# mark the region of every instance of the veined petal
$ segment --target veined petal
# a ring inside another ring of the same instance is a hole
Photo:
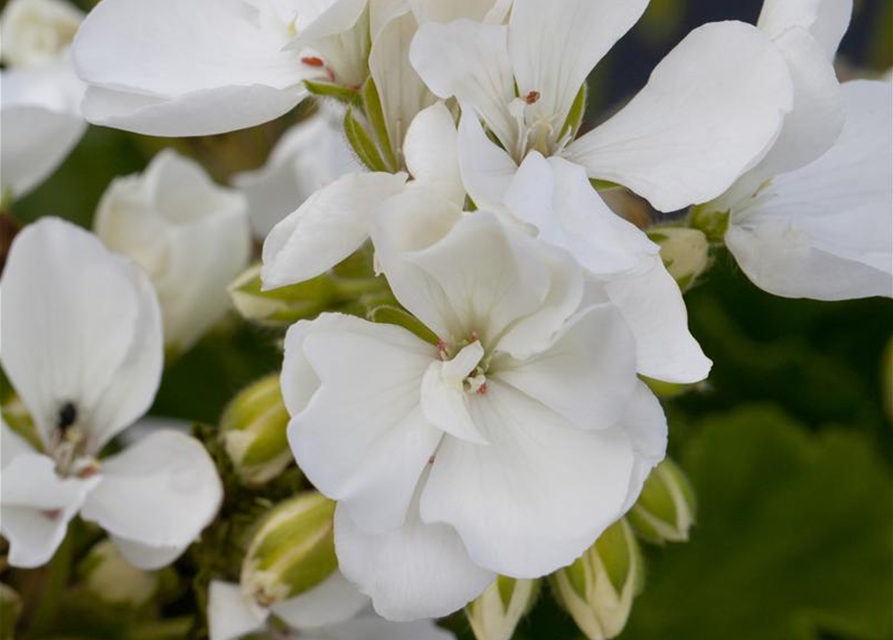
[[[442,523],[455,527],[475,564],[506,576],[525,578],[540,577],[572,562],[619,516],[627,495],[634,461],[633,448],[627,435],[620,429],[581,430],[539,402],[499,380],[492,379],[486,396],[476,397],[470,406],[474,420],[491,445],[482,447],[453,438],[444,438],[421,497],[421,516],[424,523]]]
[[[534,92],[539,97],[530,107],[534,119],[551,123],[557,133],[564,123],[575,99],[590,72],[619,39],[638,21],[648,5],[648,0],[628,0],[618,3],[611,0],[557,0],[546,2],[539,0],[515,0],[510,18],[508,43],[519,96],[527,96]]]
[[[463,107],[459,128],[458,153],[460,171],[463,183],[473,201],[479,207],[489,208],[502,203],[515,175],[519,169],[510,155],[488,138],[482,127],[477,112],[469,105]]]
[[[297,629],[313,629],[346,621],[354,617],[369,605],[369,598],[359,592],[357,588],[345,578],[341,572],[337,570],[317,586],[294,598],[274,604],[271,611]]]
[[[515,149],[518,133],[517,124],[509,113],[509,104],[515,98],[514,81],[507,46],[507,27],[500,25],[484,25],[464,19],[447,24],[427,23],[420,27],[410,49],[410,59],[413,66],[430,89],[439,97],[444,99],[455,96],[460,102],[470,104],[507,149]]]
[[[438,102],[418,113],[406,133],[403,149],[407,168],[414,179],[437,191],[459,207],[463,207],[465,202],[465,190],[459,170],[458,155],[458,136],[456,126],[451,113],[443,102]]]
[[[326,0],[322,3],[317,0],[296,0],[292,6],[296,16],[295,28],[298,35],[287,48],[296,52],[306,49],[319,53],[336,83],[349,87],[360,88],[366,77],[366,65],[371,35],[377,35],[377,30],[371,33],[369,0]]]
[[[262,20],[257,9],[242,0],[201,0],[152,2],[148,4],[139,0],[112,0],[93,9],[79,28],[72,50],[78,74],[91,86],[84,104],[85,117],[94,122],[157,135],[201,135],[242,128],[274,119],[298,103],[305,94],[301,81],[318,73],[318,69],[302,65],[296,53],[282,50],[289,38],[288,23],[274,25],[268,20]]]
[[[52,458],[28,449],[27,445],[3,423],[1,435],[4,459],[11,455],[5,449],[20,449],[19,454],[4,462],[0,487],[0,531],[10,544],[8,561],[13,567],[32,568],[48,563],[65,536],[68,523],[81,507],[89,491],[96,485],[98,477],[85,480],[74,478],[62,479],[56,473]]]
[[[571,144],[562,156],[585,167],[589,176],[620,183],[642,196],[660,211],[672,211],[694,203],[703,203],[724,193],[740,175],[754,166],[768,152],[780,132],[785,114],[793,108],[792,84],[784,57],[762,32],[750,25],[733,21],[703,25],[690,33],[654,70],[647,85],[618,114]]]
[[[807,29],[822,47],[828,59],[833,60],[840,42],[849,25],[853,6],[852,0],[764,0],[757,26],[774,39],[790,27],[798,26]]]
[[[369,68],[380,98],[391,147],[397,154],[403,147],[404,139],[411,124],[420,112],[434,103],[436,98],[428,89],[410,63],[409,56],[410,44],[419,26],[411,11],[393,19],[384,26],[377,40],[373,43],[369,56]]]
[[[114,536],[146,547],[184,550],[214,518],[222,500],[222,485],[213,462],[202,445],[194,438],[175,431],[158,431],[120,453],[103,461],[102,480],[90,495],[82,511],[83,519],[96,522]],[[120,550],[131,562],[144,569],[157,569],[158,558],[134,558],[125,545]]]
[[[502,23],[511,5],[511,1],[499,0],[409,0],[409,4],[419,23],[434,22],[446,24],[462,18],[488,24],[497,24]]]
[[[612,304],[602,304],[590,308],[571,321],[561,334],[548,349],[521,361],[502,363],[495,377],[541,403],[547,408],[582,429],[602,429],[613,426],[624,412],[637,381],[634,337],[620,313]]]
[[[282,380],[283,395],[292,419],[288,430],[290,445],[300,467],[317,488],[329,497],[340,501],[340,507],[365,531],[383,531],[400,525],[419,477],[443,434],[425,420],[419,407],[421,380],[428,365],[437,358],[436,349],[399,326],[373,323],[341,314],[324,314],[312,322],[302,321],[291,327],[287,335]]]
[[[74,409],[75,425],[84,429],[88,437],[87,454],[97,453],[105,442],[144,413],[151,404],[161,376],[162,362],[161,319],[157,301],[145,275],[135,264],[108,251],[95,236],[71,224],[55,218],[44,218],[23,230],[14,240],[2,279],[2,324],[5,337],[2,358],[4,369],[31,414],[45,444],[51,442],[60,419],[60,412],[69,402]]]
[[[389,620],[404,621],[445,616],[459,609],[479,595],[497,575],[472,563],[455,529],[442,524],[425,524],[419,517],[417,495],[402,526],[383,533],[370,534],[357,527],[339,503],[335,516],[335,542],[341,572],[364,593],[371,597],[377,613]]]
[[[269,615],[269,611],[259,607],[245,597],[240,585],[216,580],[211,580],[209,588],[207,611],[210,640],[236,640],[245,635],[263,628]]]
[[[611,301],[615,304],[634,335],[638,372],[644,375],[661,380],[680,383],[691,383],[706,379],[712,364],[688,330],[687,311],[679,286],[668,272],[659,256],[645,257],[635,270],[605,279],[598,287],[598,299],[606,293]]]
[[[892,135],[893,103],[889,84],[881,81],[854,81],[842,85],[846,122],[840,137],[833,147],[816,161],[798,170],[779,176],[740,210],[733,211],[725,242],[741,267],[756,285],[776,295],[831,300],[893,295],[893,229],[890,175],[893,168],[893,152],[889,143]]]
[[[479,342],[475,341],[461,350],[453,360],[445,362],[435,361],[430,364],[422,379],[421,392],[421,409],[426,420],[443,431],[455,437],[479,444],[487,444],[472,421],[468,408],[468,393],[463,386],[464,379],[468,377],[483,357],[484,351]]]
[[[295,211],[274,227],[264,243],[262,278],[265,289],[272,289],[310,279],[332,268],[359,248],[368,237],[372,214],[379,203],[402,190],[407,178],[406,174],[376,173],[349,174],[333,182],[310,197]]]

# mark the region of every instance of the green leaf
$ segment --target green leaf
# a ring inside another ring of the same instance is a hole
[[[393,172],[398,170],[398,163],[390,141],[385,117],[382,108],[380,97],[374,81],[371,77],[365,83],[362,94],[362,103],[367,117],[371,126],[379,147],[383,152],[385,161],[389,165],[389,169]]]
[[[623,640],[682,638],[689,640],[813,640],[830,637],[879,640],[891,636],[891,544],[890,473],[864,439],[852,431],[830,429],[816,436],[774,408],[751,407],[705,419],[681,458],[698,494],[700,522],[692,531],[691,543],[653,550],[648,561],[649,585],[636,604]]]
[[[388,172],[387,168],[382,159],[376,145],[363,125],[354,115],[353,107],[348,107],[344,121],[344,128],[347,139],[352,148],[359,158],[370,171]]]

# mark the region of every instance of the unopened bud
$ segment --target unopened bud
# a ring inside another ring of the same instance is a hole
[[[666,541],[683,542],[688,540],[689,530],[694,523],[696,504],[693,488],[682,470],[671,459],[666,459],[652,470],[636,503],[627,515],[628,520],[640,537],[652,543],[661,544]]]
[[[264,520],[252,540],[243,563],[240,581],[246,595],[261,607],[269,608],[274,604],[300,595],[324,581],[337,567],[334,545],[333,522],[335,503],[316,492],[302,494],[275,507]]]
[[[105,539],[92,548],[81,566],[87,591],[102,602],[112,605],[121,605],[136,608],[148,603],[158,592],[160,581],[157,573],[140,570],[126,561],[111,540]]]
[[[229,287],[230,296],[236,309],[245,319],[266,324],[289,325],[301,319],[313,318],[326,309],[334,295],[334,284],[329,276],[323,275],[304,282],[267,291],[262,291],[261,272],[261,264],[251,267],[239,276]]]
[[[0,640],[13,640],[15,632],[15,628],[22,611],[22,604],[21,599],[16,591],[6,584],[0,583]]]
[[[642,560],[635,536],[625,520],[620,520],[607,529],[591,548],[571,565],[555,573],[552,578],[560,601],[570,614],[582,632],[591,640],[603,640],[617,636],[624,628],[628,619],[634,598],[642,587]]]
[[[519,622],[530,610],[538,593],[540,580],[516,579],[499,575],[496,580],[475,600],[466,607],[466,615],[477,640],[510,640]]]
[[[289,417],[281,393],[278,375],[274,374],[263,378],[247,387],[233,399],[221,418],[221,430],[226,452],[241,479],[248,484],[262,484],[280,475],[293,459],[287,440],[287,428]]]
[[[697,229],[677,227],[662,227],[649,232],[649,238],[660,245],[660,255],[668,271],[683,291],[691,287],[699,276],[705,271],[709,264],[709,241],[703,232]]]

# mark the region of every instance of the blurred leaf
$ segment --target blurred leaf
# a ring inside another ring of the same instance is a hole
[[[751,407],[706,419],[683,455],[683,465],[691,476],[700,502],[701,523],[693,529],[691,543],[653,550],[647,561],[647,587],[635,607],[623,640],[685,639],[692,640],[814,640],[832,635],[855,640],[891,638],[891,530],[890,473],[858,434],[831,429],[815,436],[774,408]]]

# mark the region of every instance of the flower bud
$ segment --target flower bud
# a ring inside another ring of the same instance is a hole
[[[680,468],[671,459],[666,459],[652,470],[636,503],[626,516],[640,538],[659,545],[666,541],[683,542],[688,540],[689,531],[695,520],[695,495],[689,481]]]
[[[237,311],[247,320],[268,324],[289,325],[306,318],[314,318],[327,308],[335,296],[335,286],[330,276],[322,275],[304,282],[267,291],[262,291],[261,264],[251,267],[230,284],[229,289],[230,296]]]
[[[240,581],[246,596],[262,607],[269,608],[274,604],[297,596],[320,584],[337,568],[333,531],[334,502],[315,492],[308,492],[279,504],[265,518],[252,540],[243,563]]]
[[[683,291],[691,287],[699,276],[705,271],[709,264],[709,243],[704,233],[697,229],[677,227],[662,227],[648,233],[649,238],[660,245],[660,255],[668,271]]]
[[[245,195],[216,185],[199,165],[167,148],[155,156],[143,174],[117,177],[103,195],[96,214],[95,231],[107,247],[136,261],[148,275],[157,293],[163,317],[165,347],[170,354],[185,351],[225,314],[230,306],[228,285],[246,266],[249,258],[251,235]]]
[[[631,528],[625,520],[620,520],[607,529],[591,548],[571,565],[553,574],[552,578],[560,601],[570,614],[582,632],[591,640],[603,640],[617,636],[624,629],[631,610],[633,599],[642,588],[642,560],[637,542]]]
[[[2,59],[9,67],[18,69],[39,67],[55,62],[66,53],[83,18],[83,13],[69,2],[61,0],[13,0],[5,7],[0,24],[0,38],[2,38]]]
[[[530,610],[538,593],[540,580],[516,579],[499,575],[496,580],[475,600],[466,607],[466,615],[477,640],[510,640],[519,622]]]
[[[278,476],[293,460],[286,433],[289,417],[282,398],[278,375],[272,374],[257,381],[243,390],[233,399],[221,418],[221,429],[225,449],[240,478],[247,484],[261,484]]]
[[[13,640],[15,636],[15,628],[22,611],[22,602],[17,592],[6,584],[0,583],[0,640]]]
[[[106,538],[91,549],[82,566],[87,591],[102,602],[112,605],[121,605],[136,608],[148,603],[158,592],[160,581],[157,573],[140,570],[129,563],[123,558],[112,541]]]

